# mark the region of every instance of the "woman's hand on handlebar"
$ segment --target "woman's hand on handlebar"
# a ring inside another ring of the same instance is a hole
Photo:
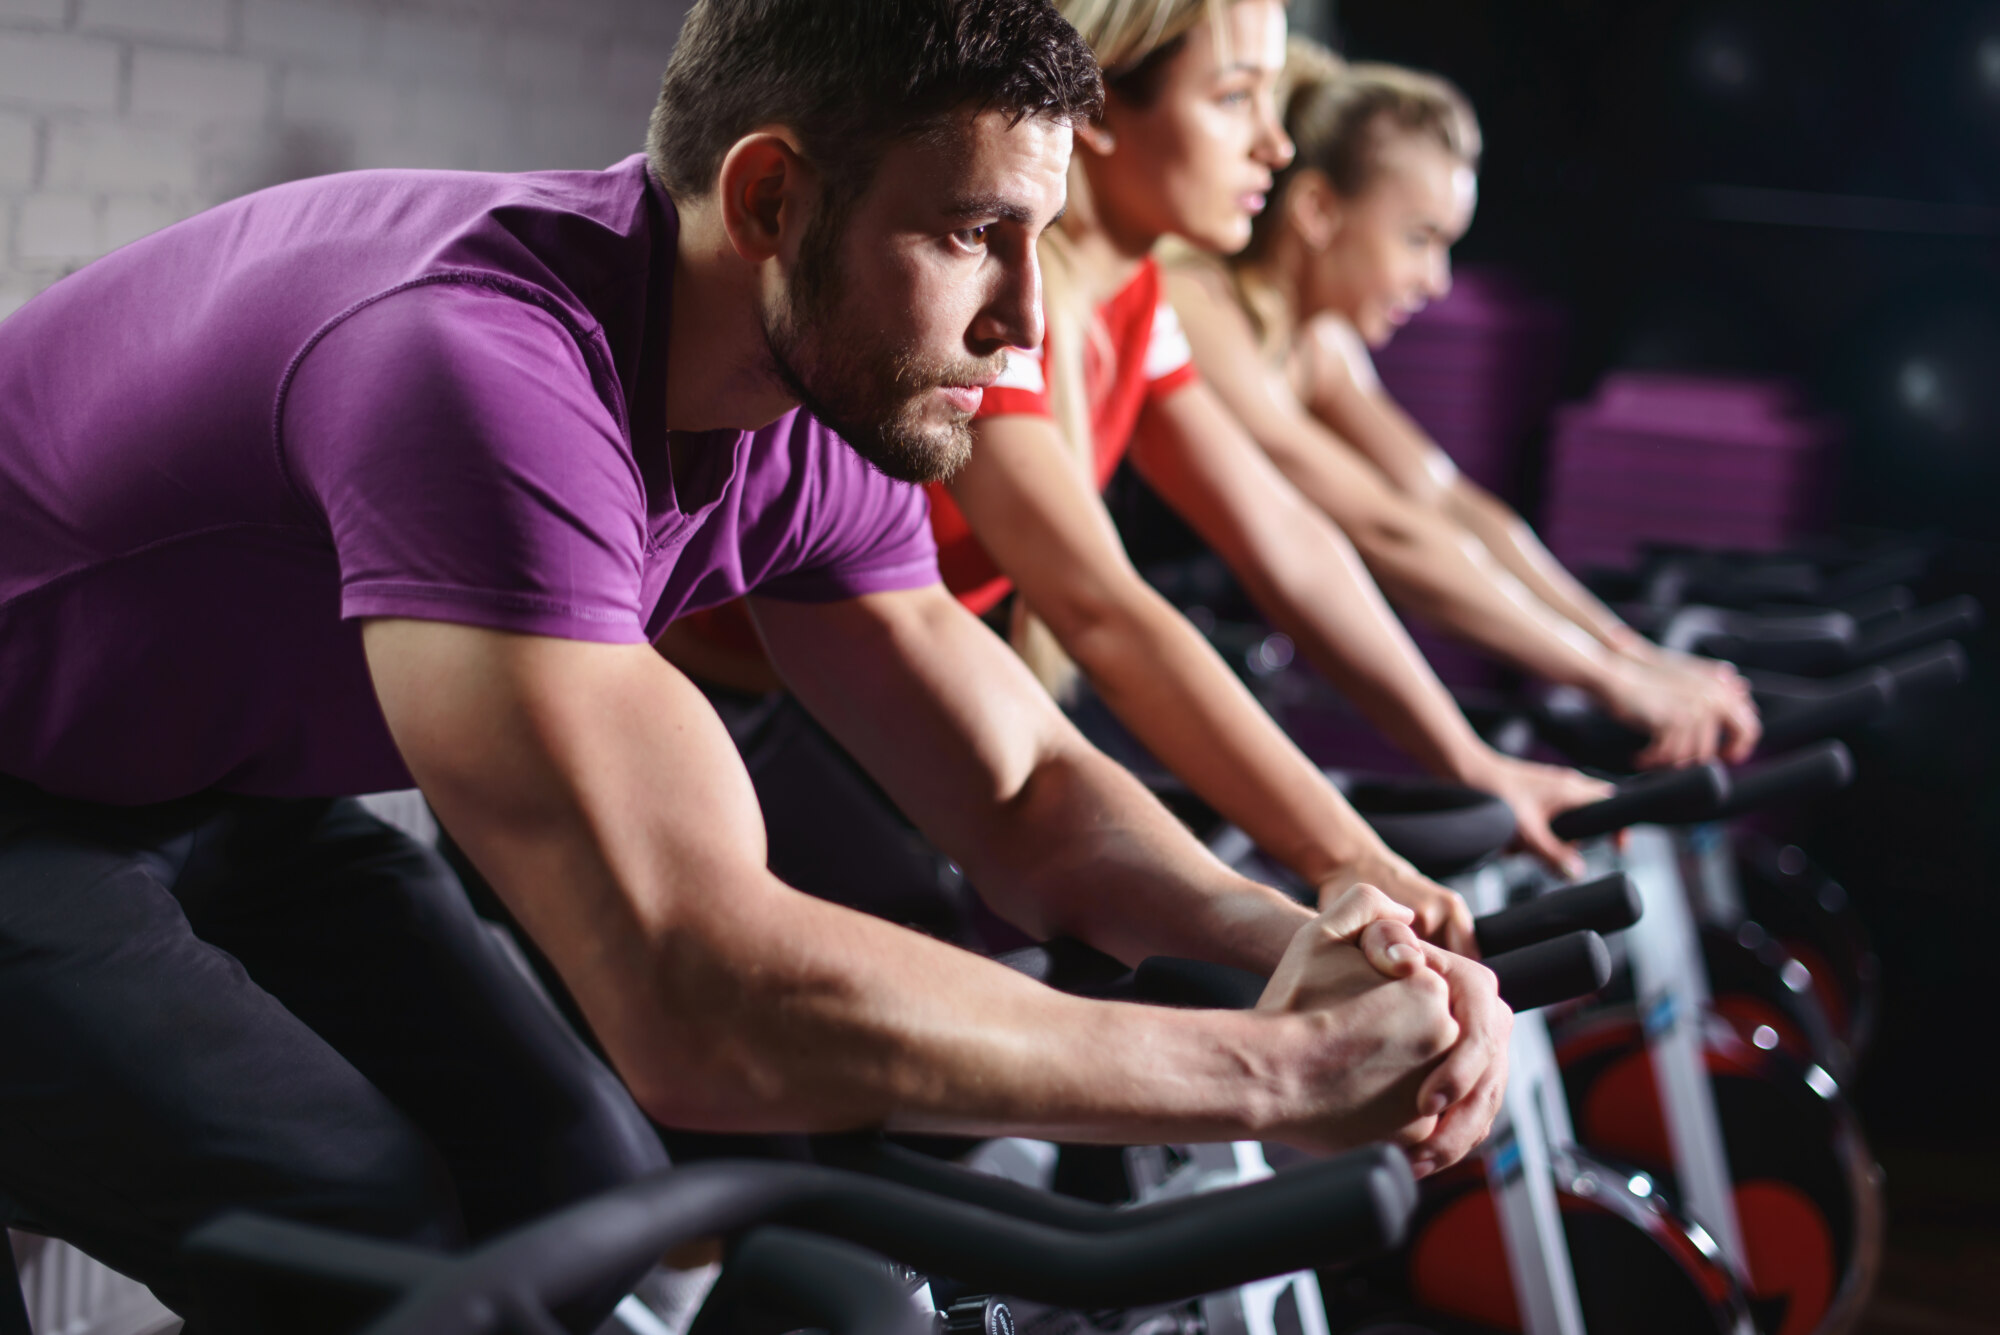
[[[1392,1140],[1410,1149],[1419,1175],[1453,1164],[1482,1140],[1497,1109],[1504,1082],[1511,1013],[1499,999],[1493,974],[1479,964],[1417,941],[1405,923],[1382,911],[1377,893],[1364,887],[1298,931],[1259,1002],[1259,1012],[1293,1014],[1308,1027],[1297,1073],[1302,1108],[1271,1131],[1275,1138],[1315,1149],[1344,1148],[1374,1140]],[[1348,929],[1374,914],[1356,934]]]
[[[1471,912],[1461,896],[1421,874],[1405,859],[1383,846],[1350,862],[1318,885],[1318,904],[1323,912],[1333,908],[1344,894],[1358,886],[1371,886],[1413,913],[1412,927],[1419,937],[1459,953],[1477,956]]]
[[[1634,635],[1638,647],[1626,653],[1646,665],[1671,674],[1680,674],[1718,683],[1747,700],[1752,694],[1751,684],[1736,666],[1729,662],[1669,648]]]
[[[1734,665],[1726,661],[1688,653],[1655,643],[1627,627],[1620,626],[1614,635],[1610,646],[1618,653],[1642,665],[1666,672],[1683,674],[1716,681],[1737,691],[1747,698],[1750,693],[1749,683]]]
[[[1469,785],[1502,799],[1512,811],[1516,822],[1516,843],[1571,879],[1581,876],[1586,868],[1578,851],[1553,833],[1548,824],[1558,813],[1610,797],[1614,786],[1568,768],[1531,762],[1494,752],[1479,772],[1463,780]]]
[[[1752,754],[1763,731],[1754,705],[1739,681],[1703,672],[1668,670],[1627,658],[1603,702],[1615,718],[1650,735],[1651,742],[1635,759],[1640,768],[1668,768],[1721,758],[1738,764]]]

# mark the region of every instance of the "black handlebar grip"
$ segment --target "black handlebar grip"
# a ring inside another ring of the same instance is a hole
[[[1708,818],[1728,797],[1728,776],[1720,764],[1711,762],[1675,770],[1646,774],[1621,782],[1613,795],[1598,802],[1561,813],[1551,821],[1551,829],[1560,839],[1575,840],[1605,834],[1640,823],[1683,823]]]
[[[1844,789],[1854,778],[1854,761],[1847,747],[1839,741],[1825,741],[1761,764],[1746,767],[1731,774],[1729,797],[1715,814],[1718,819],[1731,818],[1783,802],[1803,800]]]
[[[1828,683],[1826,687],[1778,708],[1767,708],[1760,750],[1766,753],[1802,742],[1819,739],[1879,716],[1893,704],[1896,696],[1896,677],[1886,665],[1853,671]]]
[[[1254,1009],[1268,981],[1254,972],[1211,962],[1161,956],[1144,959],[1135,972],[1135,994],[1140,1000],[1157,1004],[1208,1009]]]
[[[1969,664],[1963,647],[1954,640],[1946,640],[1881,664],[1893,679],[1897,699],[1901,700],[1909,695],[1955,687],[1963,683],[1969,675]]]
[[[1581,884],[1553,889],[1528,901],[1481,916],[1474,921],[1475,934],[1482,956],[1495,956],[1539,943],[1567,933],[1584,930],[1606,933],[1627,929],[1638,921],[1644,909],[1637,888],[1622,871]]]
[[[1483,962],[1498,976],[1500,996],[1516,1013],[1589,995],[1605,986],[1611,978],[1611,959],[1603,938],[1595,931],[1580,931],[1488,958]]]
[[[1883,715],[1899,701],[1910,696],[1960,685],[1969,673],[1965,651],[1954,641],[1934,644],[1873,667],[1859,669],[1819,685],[1818,689],[1788,690],[1775,699],[1760,692],[1760,703],[1767,706],[1760,752],[1767,754],[1807,741],[1824,738]]]
[[[1983,609],[1977,600],[1969,596],[1957,596],[1928,607],[1882,620],[1855,646],[1856,661],[1876,662],[1902,652],[1975,631],[1983,624]]]

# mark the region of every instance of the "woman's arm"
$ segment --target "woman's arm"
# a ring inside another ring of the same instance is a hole
[[[1293,484],[1349,534],[1385,588],[1406,608],[1543,679],[1578,687],[1602,702],[1613,715],[1652,737],[1644,762],[1677,765],[1724,752],[1741,759],[1754,745],[1760,730],[1746,693],[1732,675],[1679,670],[1635,640],[1606,609],[1602,629],[1575,621],[1539,596],[1446,508],[1462,484],[1440,452],[1411,423],[1402,431],[1378,431],[1370,437],[1393,467],[1377,468],[1305,408],[1286,380],[1263,360],[1245,317],[1213,274],[1186,268],[1168,275],[1168,290],[1183,317],[1198,365],[1232,412]],[[1426,505],[1388,481],[1407,474],[1432,479],[1414,486],[1437,501]],[[1383,398],[1372,422],[1401,414]],[[1356,396],[1362,392],[1350,376],[1346,382]],[[1589,598],[1564,572],[1561,579]],[[1320,382],[1341,378],[1321,371]]]
[[[1625,652],[1634,635],[1617,616],[1562,567],[1518,514],[1459,472],[1448,456],[1386,392],[1358,335],[1330,316],[1308,321],[1298,341],[1304,404],[1315,418],[1368,459],[1410,500],[1437,510],[1477,538],[1492,556],[1544,603],[1615,651]]]
[[[1604,697],[1619,689],[1620,659],[1550,609],[1437,509],[1413,501],[1312,417],[1258,351],[1245,318],[1227,293],[1204,273],[1182,270],[1168,275],[1168,292],[1181,314],[1200,370],[1222,403],[1297,489],[1346,533],[1387,592],[1404,608],[1541,677]]]
[[[1388,607],[1344,535],[1283,478],[1204,384],[1195,382],[1145,410],[1133,459],[1148,481],[1230,566],[1255,602],[1379,729],[1433,772],[1500,795],[1514,808],[1523,842],[1558,865],[1575,866],[1575,855],[1549,832],[1547,821],[1555,812],[1601,797],[1604,788],[1572,772],[1524,764],[1498,754],[1477,736]]]
[[[1517,512],[1458,471],[1448,456],[1384,390],[1365,346],[1349,327],[1328,316],[1307,324],[1300,341],[1303,398],[1315,418],[1373,462],[1398,490],[1415,502],[1435,509],[1474,538],[1540,601],[1615,652],[1656,669],[1709,679],[1746,707],[1748,686],[1727,663],[1666,651],[1632,630],[1556,559]],[[1755,713],[1748,713],[1727,731],[1740,760],[1756,739]]]
[[[1470,951],[1469,919],[1462,900],[1422,876],[1391,851],[1268,716],[1198,632],[1133,570],[1100,498],[1079,474],[1052,421],[1027,415],[980,420],[972,459],[950,485],[953,496],[988,553],[1087,676],[1110,708],[1147,748],[1212,806],[1326,896],[1360,880],[1374,884],[1417,911],[1419,932]]]

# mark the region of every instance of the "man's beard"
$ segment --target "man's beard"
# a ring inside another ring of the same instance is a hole
[[[950,479],[970,456],[972,437],[966,420],[924,421],[924,411],[938,387],[990,382],[1005,364],[1004,351],[987,358],[931,359],[885,338],[876,330],[844,327],[839,307],[842,290],[835,261],[843,222],[830,217],[813,220],[780,310],[763,312],[762,324],[773,375],[808,412],[839,435],[870,464],[885,475],[904,482],[926,484]]]

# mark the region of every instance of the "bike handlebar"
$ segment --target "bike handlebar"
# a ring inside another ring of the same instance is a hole
[[[1836,740],[1821,742],[1772,760],[1732,772],[1728,797],[1714,815],[1718,819],[1728,819],[1783,802],[1804,800],[1840,790],[1852,782],[1855,770],[1852,755],[1844,744]]]
[[[837,1169],[753,1161],[710,1161],[658,1174],[550,1215],[463,1256],[412,1263],[410,1288],[366,1335],[496,1335],[536,1309],[544,1313],[637,1270],[680,1244],[772,1223],[840,1239],[977,1288],[1073,1309],[1128,1307],[1170,1301],[1373,1252],[1399,1243],[1415,1206],[1415,1185],[1406,1159],[1390,1146],[1372,1146],[1233,1189],[1113,1211],[1093,1230],[1060,1227]],[[196,1257],[241,1259],[244,1252],[302,1254],[352,1241],[339,1234],[293,1223],[235,1214],[197,1230],[187,1246]]]
[[[1150,959],[1129,974],[1118,961],[1070,937],[1001,954],[998,959],[1017,971],[1060,990],[1115,997],[1130,995],[1156,1003],[1224,1008],[1252,1005],[1261,993],[1264,980],[1253,972],[1163,956]],[[1602,934],[1623,930],[1638,922],[1644,907],[1635,887],[1624,873],[1614,873],[1592,881],[1547,891],[1527,901],[1475,918],[1475,938],[1486,961],[1572,932],[1587,930]],[[1221,980],[1238,974],[1233,984]]]
[[[1866,663],[1880,661],[1894,655],[1976,631],[1983,623],[1983,608],[1975,598],[1961,595],[1924,608],[1900,613],[1884,619],[1859,639],[1854,650],[1855,661]]]
[[[1550,890],[1524,902],[1478,917],[1474,922],[1475,936],[1482,956],[1499,956],[1579,929],[1607,933],[1632,927],[1642,915],[1644,905],[1635,885],[1625,873],[1614,873],[1591,881]]]
[[[1956,686],[1964,681],[1969,670],[1964,649],[1954,641],[1944,641],[1826,682],[1785,680],[1782,688],[1770,681],[1757,692],[1765,713],[1765,729],[1760,749],[1766,752],[1825,737],[1882,715],[1901,700],[1920,693]]]
[[[1525,1011],[1587,996],[1603,988],[1611,980],[1612,964],[1606,943],[1597,931],[1578,930],[1498,955],[1484,962],[1497,974],[1501,998],[1516,1012]]]
[[[1710,762],[1675,770],[1647,773],[1621,782],[1611,797],[1558,814],[1549,824],[1555,835],[1568,841],[1601,835],[1641,823],[1683,823],[1709,818],[1728,798],[1730,779],[1720,763]]]
[[[1608,948],[1597,931],[1574,931],[1482,960],[1498,976],[1500,996],[1514,1011],[1528,1010],[1591,994],[1610,980],[1611,964]],[[1141,963],[1135,975],[1137,995],[1143,1000],[1164,1004],[1216,1009],[1252,1009],[1257,1003],[1268,981],[1254,972],[1210,962],[1155,956]]]

